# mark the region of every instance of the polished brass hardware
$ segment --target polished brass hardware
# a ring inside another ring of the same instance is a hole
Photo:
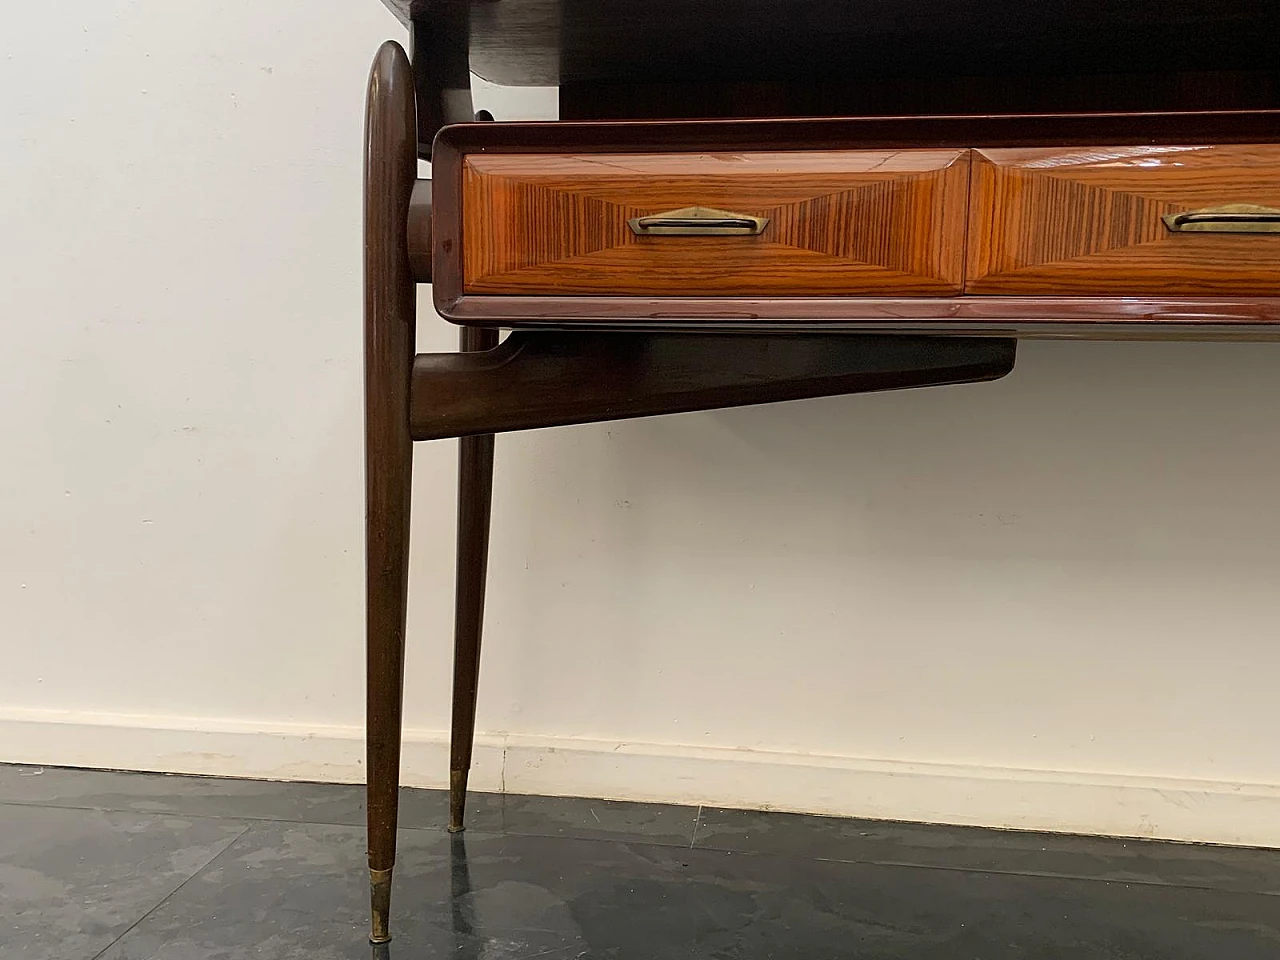
[[[641,236],[657,236],[668,235],[701,236],[759,235],[769,223],[769,218],[741,214],[710,208],[694,206],[628,220],[628,225],[635,234]]]
[[[1166,215],[1162,218],[1167,228],[1172,232],[1257,233],[1280,233],[1280,209],[1266,207],[1250,204],[1230,204],[1221,206]]]

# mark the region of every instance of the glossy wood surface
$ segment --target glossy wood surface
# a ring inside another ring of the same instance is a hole
[[[413,439],[461,437],[450,828],[460,828],[475,720],[492,478],[493,433],[815,396],[993,379],[1010,371],[1017,337],[1280,338],[1280,300],[1219,279],[1242,265],[1214,247],[1214,296],[1184,295],[1168,284],[1147,295],[955,295],[961,288],[969,226],[969,149],[980,146],[992,173],[1036,169],[1026,150],[1046,147],[1054,158],[1077,147],[1280,142],[1280,70],[1275,53],[1280,5],[1232,0],[976,0],[963,4],[906,0],[385,0],[413,30],[417,155],[434,159],[435,184],[413,184],[415,105],[403,52],[391,44],[379,52],[369,90],[365,197],[369,844],[375,941],[387,939],[395,836]],[[1175,197],[1068,177],[1067,196],[1089,195],[1080,212],[1041,186],[1026,192],[1020,210],[1056,209],[1062,235],[1027,241],[1036,266],[1077,274],[1080,260],[1158,245],[1132,215],[1208,192],[1185,177]],[[730,256],[708,256],[699,241],[674,238],[686,255],[656,254],[614,231],[627,216],[698,204],[733,209],[746,201],[771,212],[771,236],[715,240]],[[503,84],[559,84],[562,119],[864,116],[864,120],[606,124],[473,124],[470,71]],[[465,324],[462,353],[414,355],[414,280],[432,280],[440,312]],[[740,158],[744,153],[773,155],[777,168],[758,178],[683,168],[691,154]],[[1006,243],[979,280],[1022,277],[1017,245],[1031,235],[974,214]],[[789,169],[826,150],[884,158],[878,169]],[[637,180],[635,172],[600,166],[612,155],[664,154]],[[900,167],[907,152],[952,158],[922,169]],[[554,172],[557,153],[593,168]],[[483,193],[464,227],[464,197]],[[496,326],[524,326],[499,344]],[[743,262],[744,238],[762,259]],[[692,185],[701,196],[674,199]]]
[[[460,438],[459,450],[454,627],[454,649],[450,757],[450,803],[448,829],[453,833],[464,829],[464,807],[473,749],[488,563],[495,441],[493,433],[479,433]],[[499,345],[498,330],[463,327],[460,332],[460,352],[467,353],[490,351]]]
[[[933,115],[1187,111],[1263,109],[1280,104],[1280,70],[1195,69],[1169,64],[1170,69],[1128,73],[1119,66],[1105,72],[1074,73],[1059,60],[1056,72],[1037,72],[1034,76],[936,72],[913,76],[834,77],[815,82],[777,80],[733,81],[718,77],[681,83],[654,82],[641,75],[624,81],[561,83],[558,96],[558,116],[561,121],[870,116],[929,116]]]
[[[815,329],[868,333],[935,334],[941,332],[1004,337],[1114,339],[1280,339],[1280,298],[1005,297],[972,295],[952,298],[741,298],[730,301],[722,298],[525,297],[507,296],[463,297],[449,303],[447,318],[459,323],[508,327],[549,328],[576,326],[636,331],[662,329],[694,330],[712,328],[751,331],[769,330],[794,333]]]
[[[412,442],[409,431],[409,391],[416,322],[416,289],[410,266],[405,229],[417,169],[413,78],[408,57],[398,44],[388,41],[379,49],[370,74],[366,104],[364,176],[364,376],[366,510],[367,785],[367,820],[373,942],[388,941],[392,873],[396,850],[408,564]]]
[[[1166,286],[1139,296],[1115,287],[1084,296],[1073,290],[1030,297],[1023,295],[928,296],[748,295],[643,294],[604,296],[603,292],[494,295],[463,291],[461,266],[463,158],[483,154],[485,163],[532,154],[615,154],[631,146],[644,154],[666,149],[673,158],[699,152],[726,153],[761,141],[796,151],[852,149],[911,150],[930,143],[937,149],[961,149],[979,143],[985,156],[1000,156],[995,151],[1042,151],[1034,156],[1093,156],[1099,147],[1125,147],[1138,139],[1168,152],[1153,150],[1130,165],[1134,176],[1154,170],[1166,159],[1188,153],[1234,159],[1265,179],[1272,174],[1247,157],[1270,156],[1280,135],[1280,111],[1182,114],[980,117],[657,123],[471,124],[446,128],[437,140],[434,280],[437,310],[452,320],[480,325],[535,326],[569,324],[654,329],[664,327],[795,328],[831,326],[843,329],[918,332],[940,330],[1008,336],[1186,336],[1197,329],[1204,337],[1272,336],[1280,317],[1280,298],[1253,294],[1236,284],[1184,293]],[[1211,195],[1195,184],[1211,174],[1197,168],[1173,168],[1169,182],[1187,198]],[[1211,151],[1180,150],[1198,141],[1217,143]],[[1108,167],[1099,162],[1101,176],[1117,176],[1122,167]],[[1272,240],[1256,235],[1229,239]]]
[[[699,80],[740,81],[790,80],[795,82],[939,76],[1021,75],[1029,85],[1041,73],[1171,70],[1275,69],[1275,38],[1280,21],[1277,4],[1260,0],[969,0],[965,3],[911,0],[385,0],[401,19],[464,21],[465,31],[456,28],[476,73],[496,83],[544,85],[647,81],[680,84]]]
[[[593,331],[516,331],[486,353],[421,354],[415,358],[412,375],[410,420],[413,439],[426,440],[622,419],[814,397],[998,379],[1012,370],[1017,343],[1009,339],[925,337],[854,337],[815,333],[780,336],[698,332],[613,334]]]
[[[548,155],[470,155],[463,169],[463,290],[475,294],[723,295],[734,296],[945,294],[961,291],[969,158],[967,150]],[[627,221],[694,205],[768,218],[764,231],[756,236],[637,236]]]
[[[769,150],[869,150],[946,149],[1128,145],[1136,143],[1155,145],[1280,143],[1280,104],[1267,109],[1117,113],[1052,113],[826,117],[822,118],[597,122],[511,122],[459,123],[440,131],[435,145],[450,154],[445,159],[451,168],[458,154],[545,154],[760,151],[766,143]]]
[[[1169,296],[1272,296],[1280,294],[1280,234],[1173,233],[1163,223],[1162,216],[1238,202],[1280,208],[1280,144],[1253,145],[1173,145],[1124,147],[987,149],[974,152],[966,293],[1038,296],[1080,295]]]

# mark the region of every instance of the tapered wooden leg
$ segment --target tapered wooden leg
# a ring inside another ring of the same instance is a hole
[[[415,347],[415,286],[411,275],[405,236],[409,201],[416,171],[416,126],[413,80],[407,55],[399,45],[390,41],[380,48],[371,69],[366,105],[364,206],[367,633],[367,793],[368,845],[371,891],[371,941],[388,942],[392,870],[395,858],[400,753],[412,449],[408,415],[410,374]]]
[[[494,441],[492,433],[462,437],[459,442],[459,469],[454,664],[450,765],[450,808],[449,831],[463,831],[467,784],[473,749],[481,640],[482,635],[491,511]],[[497,330],[464,328],[461,332],[461,351],[468,352],[493,349],[498,343]]]

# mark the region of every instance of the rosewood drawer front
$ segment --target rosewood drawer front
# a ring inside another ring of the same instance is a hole
[[[966,293],[977,294],[1105,296],[1175,295],[1180,296],[1272,296],[1280,294],[1280,187],[1280,144],[1253,145],[984,149],[974,151]]]
[[[944,296],[962,291],[970,153],[965,149],[804,152],[529,154],[469,154],[464,158],[461,178],[462,292],[467,294],[576,296]]]

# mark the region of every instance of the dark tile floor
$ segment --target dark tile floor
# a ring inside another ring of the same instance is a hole
[[[1276,960],[1280,957],[1280,852],[994,831],[645,804],[480,795],[471,802],[469,832],[453,837],[444,832],[445,798],[435,791],[405,790],[393,917],[396,939],[386,948],[367,945],[361,788],[348,786],[254,782],[0,765],[0,957],[4,960],[348,960],[533,960],[723,958],[737,960]]]

